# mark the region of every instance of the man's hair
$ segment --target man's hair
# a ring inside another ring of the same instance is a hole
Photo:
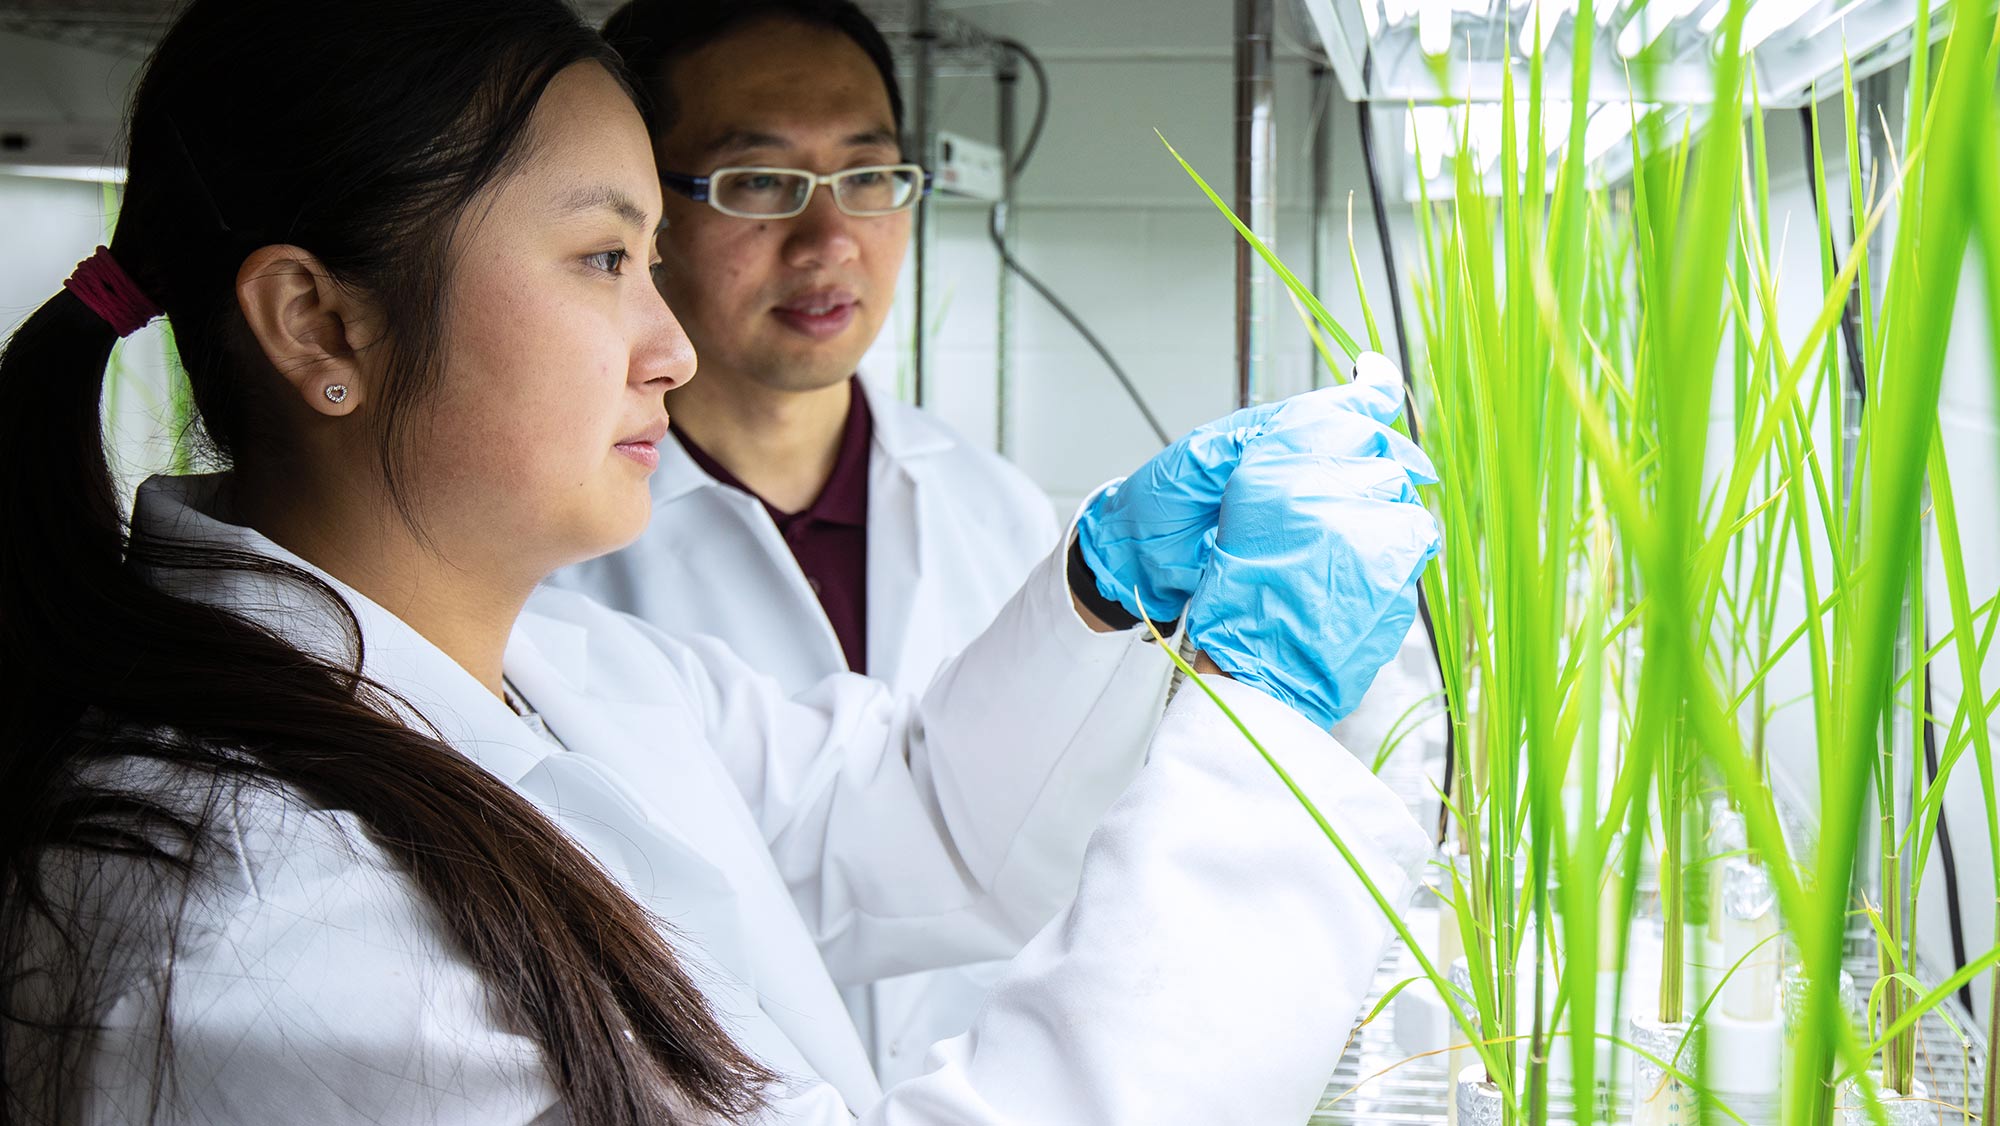
[[[900,135],[903,122],[903,105],[890,46],[869,16],[851,0],[628,0],[608,18],[601,33],[623,59],[639,90],[641,110],[654,137],[670,130],[677,107],[673,104],[669,76],[673,62],[760,20],[784,20],[839,32],[854,42],[874,64],[887,91],[895,127]]]

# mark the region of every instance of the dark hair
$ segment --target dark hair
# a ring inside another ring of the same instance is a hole
[[[839,32],[857,44],[875,66],[887,91],[895,129],[902,132],[903,104],[891,48],[872,20],[851,0],[629,0],[607,19],[602,34],[623,59],[638,87],[640,108],[655,138],[671,128],[676,108],[672,103],[669,71],[673,62],[757,21],[786,20]]]
[[[677,961],[663,928],[594,861],[520,795],[442,742],[399,721],[392,694],[362,677],[359,625],[337,593],[302,570],[263,558],[171,545],[128,529],[108,471],[99,410],[113,330],[64,290],[20,325],[0,361],[0,678],[8,687],[0,713],[0,1121],[68,1121],[78,1110],[77,1070],[101,1012],[89,981],[92,934],[66,907],[53,871],[139,862],[185,890],[201,877],[216,818],[174,792],[109,788],[107,765],[151,760],[178,776],[294,791],[321,808],[349,811],[428,900],[449,939],[482,972],[497,1012],[536,1041],[571,1122],[630,1126],[754,1112],[774,1076],[731,1041]],[[380,302],[396,379],[380,391],[382,468],[393,483],[412,409],[434,390],[457,220],[528,150],[531,113],[558,71],[589,60],[621,73],[606,45],[557,0],[331,0],[310,4],[193,0],[149,60],[129,118],[129,178],[111,252],[170,318],[205,433],[221,457],[250,463],[271,435],[258,414],[270,367],[253,346],[234,295],[236,273],[250,249],[285,242],[314,253],[334,278]],[[252,569],[285,577],[324,602],[348,630],[348,660],[312,656],[239,615],[171,596],[142,579],[144,568]],[[154,1061],[156,1114],[169,1065],[164,1043]]]

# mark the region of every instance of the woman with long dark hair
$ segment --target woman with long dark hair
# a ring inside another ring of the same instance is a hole
[[[1134,629],[1110,630],[1058,553],[919,705],[843,677],[790,702],[714,644],[666,639],[577,596],[533,590],[555,568],[619,546],[643,527],[666,389],[692,376],[694,356],[646,274],[661,201],[643,125],[605,47],[556,0],[343,0],[311,6],[194,0],[151,59],[132,108],[128,191],[115,236],[15,333],[0,364],[0,672],[8,686],[0,760],[0,1122],[374,1123],[967,1122],[1273,1121],[1303,1115],[1335,1057],[1388,930],[1374,902],[1227,721],[1196,691],[1159,713],[1157,660]],[[1392,903],[1404,894],[1425,841],[1392,797],[1324,735],[1311,675],[1341,644],[1316,607],[1330,585],[1361,583],[1390,627],[1436,537],[1409,488],[1424,466],[1364,410],[1322,427],[1325,398],[1215,430],[1124,488],[1130,497],[1243,460],[1203,522],[1170,531],[1217,555],[1188,607],[1192,633],[1228,675],[1207,678],[1315,797]],[[220,473],[149,480],[127,521],[107,470],[98,413],[105,361],[119,334],[168,315]],[[1015,951],[1027,944],[971,1034],[936,1048],[928,1075],[882,1094],[834,985]],[[1365,550],[1323,518],[1327,497],[1375,522]],[[1371,453],[1338,459],[1322,438],[1360,426]],[[1238,629],[1250,589],[1265,621]]]

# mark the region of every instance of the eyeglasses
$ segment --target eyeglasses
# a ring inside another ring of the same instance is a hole
[[[857,167],[826,175],[798,169],[767,167],[725,167],[704,176],[662,172],[662,185],[697,202],[704,202],[722,213],[743,218],[784,219],[804,213],[817,186],[830,185],[836,206],[845,214],[858,217],[884,216],[908,209],[932,189],[932,176],[919,165],[913,163]]]

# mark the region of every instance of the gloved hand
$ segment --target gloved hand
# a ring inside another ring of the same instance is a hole
[[[1353,711],[1380,669],[1395,653],[1416,615],[1418,578],[1440,543],[1436,523],[1418,498],[1415,485],[1436,483],[1435,469],[1421,449],[1374,417],[1352,414],[1332,425],[1287,427],[1282,413],[1271,421],[1268,435],[1249,442],[1223,493],[1212,555],[1187,609],[1190,639],[1223,671],[1287,703],[1325,729]]]
[[[1133,615],[1164,622],[1180,617],[1203,572],[1225,487],[1249,443],[1268,439],[1338,454],[1342,442],[1361,443],[1347,451],[1359,455],[1374,449],[1375,432],[1399,414],[1404,395],[1398,368],[1380,353],[1363,353],[1350,382],[1239,411],[1194,430],[1147,461],[1129,477],[1100,492],[1078,522],[1078,548],[1093,574],[1098,592]],[[1372,422],[1376,427],[1353,428],[1353,422]]]

